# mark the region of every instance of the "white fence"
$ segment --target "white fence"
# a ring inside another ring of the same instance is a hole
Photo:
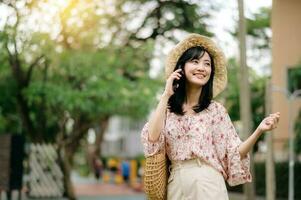
[[[28,179],[29,195],[31,197],[62,197],[64,191],[63,178],[63,174],[58,164],[58,157],[56,148],[52,145],[48,144],[30,144],[29,165],[29,181]]]

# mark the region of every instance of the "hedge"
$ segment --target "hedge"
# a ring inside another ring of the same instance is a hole
[[[287,198],[288,196],[288,179],[289,175],[288,166],[288,162],[280,162],[275,164],[276,186],[276,197],[279,198]],[[266,187],[265,182],[265,163],[255,163],[256,185],[256,194],[260,196],[265,196]],[[294,168],[294,189],[295,199],[301,199],[301,162],[296,162]],[[228,191],[237,192],[242,192],[242,185],[231,187],[227,184]]]

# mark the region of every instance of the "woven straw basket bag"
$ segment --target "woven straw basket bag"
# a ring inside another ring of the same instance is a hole
[[[149,200],[166,200],[167,194],[167,182],[169,174],[168,166],[169,164],[168,159],[166,155],[165,150],[164,150],[152,156],[146,157],[144,175],[144,190]]]

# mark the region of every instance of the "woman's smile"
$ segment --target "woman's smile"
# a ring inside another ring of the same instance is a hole
[[[201,79],[205,78],[207,76],[205,74],[199,73],[194,73],[193,75],[198,78]]]

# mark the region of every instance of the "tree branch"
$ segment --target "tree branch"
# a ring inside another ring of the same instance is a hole
[[[125,46],[129,45],[130,41],[132,40],[141,41],[143,42],[151,38],[155,39],[157,36],[165,32],[167,30],[162,30],[161,23],[160,25],[160,20],[162,17],[162,8],[167,7],[174,6],[177,8],[181,8],[182,10],[185,5],[190,5],[189,3],[185,2],[164,1],[158,0],[158,1],[158,6],[153,9],[144,19],[144,20],[141,25],[137,30],[130,35],[128,40],[125,45]],[[151,35],[145,38],[139,38],[136,36],[139,31],[144,27],[149,19],[150,18],[151,18],[153,17],[155,18],[157,22],[156,27],[153,28],[153,31]],[[182,26],[180,25],[177,27],[173,26],[173,28],[179,28]]]
[[[39,106],[41,111],[42,110],[46,112],[39,112],[38,111],[39,119],[39,125],[40,132],[44,132],[42,131],[46,130],[47,117],[46,110],[47,110],[46,101],[47,100],[46,96],[45,87],[47,80],[47,75],[49,63],[47,59],[44,63],[45,68],[44,66],[43,77],[43,81],[41,91],[40,93],[41,97],[41,104]]]
[[[81,140],[81,138],[85,135],[87,131],[91,126],[91,124],[86,122],[84,119],[83,115],[82,115],[78,117],[80,118],[75,119],[74,126],[73,130],[74,130],[72,135],[67,138],[65,142],[65,145],[72,145],[72,144],[77,142],[77,141]]]
[[[28,87],[31,78],[33,69],[39,62],[43,57],[44,59],[44,55],[42,55],[38,57],[33,61],[29,67],[29,69],[27,71],[26,77],[24,82],[26,87],[27,85]]]

